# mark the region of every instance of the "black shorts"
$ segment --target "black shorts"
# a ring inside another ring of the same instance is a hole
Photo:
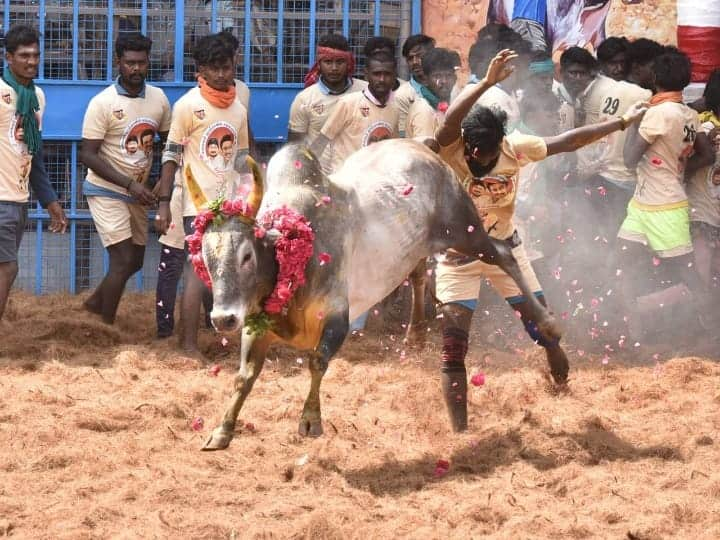
[[[26,203],[0,202],[0,263],[16,262],[19,248],[23,235],[27,219],[27,210],[28,206]]]
[[[698,221],[690,221],[690,231],[693,239],[702,238],[711,244],[715,244],[716,246],[720,246],[720,227],[716,227],[706,223]]]

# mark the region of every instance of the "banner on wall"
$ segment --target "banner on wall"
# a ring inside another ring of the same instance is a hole
[[[514,28],[530,41],[535,49],[551,51],[556,62],[564,50],[572,46],[582,46],[593,52],[607,36],[625,36],[631,39],[645,37],[667,45],[676,45],[690,56],[693,64],[693,82],[705,82],[713,68],[720,67],[720,0],[443,0],[425,0],[423,14],[425,34],[442,37],[438,40],[444,45],[466,53],[468,44],[474,42],[474,33],[487,22],[504,23]]]

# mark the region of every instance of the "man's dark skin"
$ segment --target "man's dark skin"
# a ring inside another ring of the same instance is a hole
[[[199,352],[197,337],[200,321],[200,308],[203,296],[207,290],[205,285],[196,274],[187,261],[183,274],[184,278],[184,289],[181,305],[181,317],[183,324],[182,348],[186,353],[195,354]],[[172,220],[170,212],[170,197],[177,168],[177,164],[172,161],[166,161],[162,166],[157,190],[159,202],[159,208],[155,223],[156,230],[161,234],[165,234]],[[211,88],[223,92],[227,91],[234,83],[235,65],[232,58],[216,64],[198,66],[198,74],[203,77]]]
[[[388,101],[397,77],[395,62],[385,62],[370,58],[368,61],[365,71],[366,79],[368,83],[368,89],[373,96],[383,105]],[[330,140],[321,133],[311,145],[310,150],[317,156],[321,155]]]
[[[30,45],[19,45],[14,53],[6,52],[5,58],[6,64],[19,84],[28,86],[38,74],[38,68],[40,60],[40,51],[38,43]],[[0,263],[0,320],[5,309],[12,285],[18,273],[18,261]],[[67,227],[67,221],[62,207],[58,201],[54,201],[46,207],[50,218],[49,230],[53,232],[64,233]]]
[[[422,57],[433,47],[429,45],[417,45],[408,51],[408,55],[405,59],[412,75],[415,80],[421,84],[425,85],[428,83],[422,67]]]
[[[449,102],[451,97],[452,90],[457,81],[457,74],[455,70],[451,65],[446,68],[436,70],[427,74],[427,86],[430,91],[442,101]]]
[[[109,257],[109,270],[102,282],[88,299],[83,304],[86,309],[101,316],[103,321],[108,324],[114,323],[118,306],[128,279],[143,266],[145,246],[133,244],[132,239],[127,239],[108,247]],[[103,140],[82,139],[79,157],[81,162],[105,180],[128,190],[129,195],[139,204],[150,207],[156,203],[156,198],[148,188],[116,169],[98,154]],[[134,51],[126,50],[117,61],[120,78],[118,83],[132,96],[138,96],[142,91],[149,67],[149,57],[147,51]],[[167,135],[166,131],[159,134],[163,143]]]
[[[601,63],[601,71],[607,76],[617,81],[621,81],[625,79],[627,71],[626,64],[626,59],[627,57],[626,52],[619,52],[608,61]]]
[[[336,59],[325,59],[320,61],[319,65],[321,81],[333,92],[336,93],[342,92],[345,88],[347,84],[348,74],[348,64],[346,59],[334,58]],[[307,134],[292,131],[288,131],[288,143],[301,142],[305,138]]]
[[[634,63],[630,68],[626,80],[643,88],[654,92],[655,90],[654,84],[655,80],[653,69],[653,62],[649,62],[644,64]]]
[[[561,75],[563,84],[572,98],[575,99],[583,93],[595,77],[595,73],[586,66],[578,63],[570,63],[567,67],[562,69]]]

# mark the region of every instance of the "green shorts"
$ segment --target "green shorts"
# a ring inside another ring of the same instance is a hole
[[[628,205],[626,217],[622,224],[618,234],[618,238],[647,245],[659,257],[665,258],[681,256],[693,252],[690,232],[689,217],[689,211],[687,201],[659,210],[648,210],[646,205],[638,204],[633,198]]]

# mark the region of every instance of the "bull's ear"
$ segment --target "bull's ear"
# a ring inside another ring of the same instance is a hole
[[[253,186],[251,191],[248,196],[247,202],[251,209],[251,216],[252,218],[256,217],[259,208],[261,204],[264,193],[263,178],[259,167],[256,161],[252,157],[248,155],[246,159],[247,164],[251,171],[253,176]]]

